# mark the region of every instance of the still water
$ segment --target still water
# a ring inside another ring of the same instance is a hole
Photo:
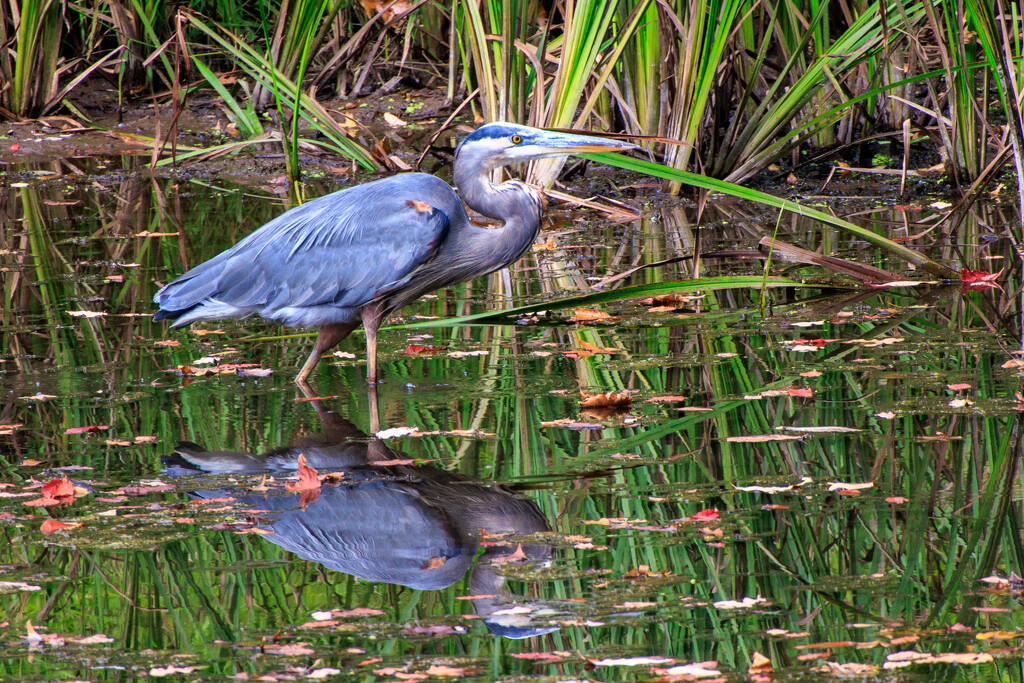
[[[375,393],[366,387],[363,339],[357,332],[320,364],[309,397],[291,383],[313,339],[257,320],[172,332],[151,321],[155,289],[283,211],[286,201],[261,189],[56,164],[8,170],[0,179],[0,263],[4,294],[0,359],[0,632],[5,648],[0,677],[13,680],[116,680],[167,676],[198,680],[739,680],[1020,680],[1022,543],[1021,452],[1021,277],[1007,229],[1018,217],[996,207],[979,207],[949,236],[923,196],[900,206],[852,205],[844,213],[952,265],[1004,272],[997,290],[933,285],[864,291],[828,289],[710,292],[698,297],[620,302],[582,313],[570,307],[473,326],[431,325],[432,320],[589,292],[602,278],[692,252],[750,250],[778,221],[749,206],[710,202],[701,215],[685,201],[635,199],[643,219],[610,221],[590,211],[555,207],[533,253],[507,272],[447,290],[404,310],[380,339],[384,382]],[[761,260],[704,257],[639,270],[607,288],[713,275],[763,273]],[[785,219],[779,239],[923,278],[810,221]],[[297,485],[300,456],[323,480],[312,489]],[[776,262],[773,273],[816,274]]]

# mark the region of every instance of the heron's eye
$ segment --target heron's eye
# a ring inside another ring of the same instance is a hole
[[[516,134],[517,135],[512,135],[510,139],[513,144],[519,144],[522,142],[522,138],[520,135]]]

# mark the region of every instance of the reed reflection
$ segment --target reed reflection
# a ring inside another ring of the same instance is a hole
[[[262,455],[231,451],[209,451],[194,443],[180,442],[173,455],[164,457],[165,473],[176,475],[217,474],[269,474],[279,478],[296,474],[299,454],[305,455],[307,464],[321,472],[342,473],[341,481],[324,481],[317,498],[311,501],[297,492],[273,491],[259,494],[247,489],[223,489],[196,492],[197,497],[233,496],[238,504],[260,510],[261,527],[275,532],[261,538],[322,566],[370,581],[396,584],[419,590],[439,590],[452,585],[470,571],[469,590],[473,596],[488,596],[471,601],[475,611],[495,634],[511,638],[524,638],[550,632],[557,628],[534,623],[536,610],[513,609],[524,600],[508,591],[497,567],[521,549],[527,560],[547,562],[553,550],[548,545],[532,543],[488,544],[474,564],[484,534],[524,535],[551,530],[549,524],[535,504],[507,488],[427,465],[411,465],[407,455],[364,433],[353,424],[314,401],[324,432],[303,438],[292,446],[279,448]]]

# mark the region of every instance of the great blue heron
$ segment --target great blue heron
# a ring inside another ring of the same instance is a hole
[[[505,165],[580,152],[621,151],[635,148],[633,144],[607,139],[546,131],[507,123],[493,123],[481,127],[461,142],[454,159],[454,179],[462,198],[443,180],[423,173],[402,174],[336,192],[291,209],[214,258],[190,270],[158,291],[153,300],[161,307],[154,320],[174,319],[173,329],[199,321],[256,315],[296,327],[320,327],[317,342],[295,380],[302,386],[322,355],[363,324],[367,338],[367,381],[376,383],[376,334],[387,314],[431,291],[491,273],[516,261],[528,250],[537,235],[544,204],[542,196],[535,188],[514,180],[495,185],[489,180],[491,170]],[[461,202],[479,213],[505,222],[501,228],[482,228],[471,223]]]

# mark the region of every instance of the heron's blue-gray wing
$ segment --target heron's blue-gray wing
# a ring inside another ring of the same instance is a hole
[[[276,310],[327,306],[358,309],[376,297],[403,285],[417,269],[433,257],[450,228],[452,207],[462,208],[451,187],[431,175],[407,174],[351,188],[320,198],[286,212],[223,253],[189,271],[159,291],[153,300],[162,307],[157,319],[177,317],[202,304],[212,302],[238,309],[240,314],[256,311],[266,315]]]

